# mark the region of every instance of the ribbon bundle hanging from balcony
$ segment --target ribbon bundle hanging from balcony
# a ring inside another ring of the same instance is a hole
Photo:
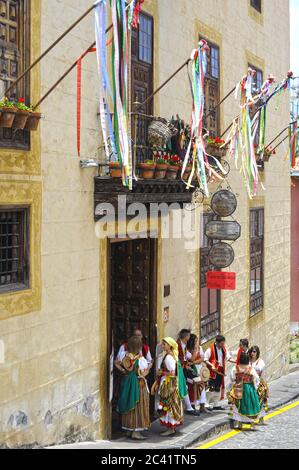
[[[97,57],[100,82],[99,90],[100,100],[100,114],[101,126],[107,161],[112,157],[112,159],[116,159],[117,152],[111,117],[108,100],[108,92],[111,99],[113,100],[113,96],[107,69],[106,42],[106,9],[107,7],[106,0],[98,0],[95,4],[95,24],[96,46]]]
[[[266,138],[266,127],[267,107],[268,101],[270,94],[271,88],[275,80],[275,76],[270,75],[264,82],[259,92],[253,99],[254,103],[261,105],[258,111],[255,115],[252,122],[252,129],[254,141],[257,132],[259,132],[259,142],[258,146],[257,153],[262,161],[264,157]]]
[[[252,124],[250,114],[250,107],[254,102],[252,94],[254,71],[249,67],[247,76],[243,77],[241,84],[241,106],[242,110],[241,115],[242,141],[243,139],[245,153],[242,154],[242,170],[250,199],[251,198],[256,195],[257,191],[259,174],[256,160],[254,144],[254,137],[252,134]]]
[[[126,13],[125,0],[110,0],[112,11],[112,16],[114,40],[113,44],[112,57],[113,97],[114,95],[114,129],[116,148],[119,160],[122,165],[122,175],[123,185],[132,189],[133,173],[132,156],[131,145],[128,132],[127,94],[128,80],[129,28],[128,19]]]
[[[204,89],[205,77],[207,70],[207,52],[210,50],[205,40],[200,40],[198,49],[193,50],[191,55],[192,67],[191,89],[193,101],[192,108],[191,139],[186,154],[182,170],[182,175],[183,175],[189,162],[191,151],[192,149],[192,170],[186,186],[189,190],[195,171],[199,181],[200,187],[207,197],[209,194],[205,169],[206,165],[205,145],[203,135],[203,121],[204,105],[205,101],[204,96]]]
[[[289,128],[290,144],[290,160],[291,168],[295,168],[296,164],[297,145],[298,143],[298,126],[297,122],[293,122],[295,123],[290,124]]]

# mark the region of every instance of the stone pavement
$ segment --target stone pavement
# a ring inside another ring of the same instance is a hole
[[[226,411],[215,411],[211,414],[205,414],[198,417],[185,416],[185,424],[177,434],[170,438],[164,438],[160,436],[161,428],[158,421],[153,424],[150,431],[147,433],[148,439],[144,442],[135,442],[127,438],[123,437],[114,441],[101,441],[80,443],[56,446],[49,448],[70,449],[132,449],[136,448],[141,449],[182,449],[190,447],[197,442],[203,441],[217,433],[218,434],[230,427],[230,421],[228,417],[228,407]],[[270,395],[269,409],[272,410],[286,404],[299,397],[299,369],[274,381],[270,385]]]
[[[299,449],[299,430],[298,426],[299,416],[299,406],[286,411],[284,413],[272,418],[266,422],[267,426],[258,426],[255,433],[246,430],[230,438],[211,445],[210,449],[247,449],[245,450],[254,449]],[[207,443],[200,442],[200,446]]]

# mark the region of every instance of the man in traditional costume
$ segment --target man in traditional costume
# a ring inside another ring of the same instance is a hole
[[[226,364],[230,359],[230,354],[227,350],[225,344],[225,337],[221,335],[218,335],[214,343],[206,350],[204,359],[207,365],[210,370],[210,374],[209,387],[207,394],[207,399],[209,404],[209,408],[213,410],[214,404],[218,405],[219,401],[221,402],[225,396],[225,384]],[[221,405],[220,408],[224,409]]]
[[[250,364],[256,372],[259,377],[259,383],[257,391],[259,396],[260,402],[262,409],[260,415],[260,419],[259,424],[265,425],[264,418],[268,411],[269,387],[265,379],[265,362],[260,357],[260,350],[258,346],[254,346],[249,349]]]
[[[184,401],[185,409],[186,407],[185,413],[191,415],[195,416],[199,416],[201,414],[191,406],[190,398],[188,392],[187,382],[188,372],[187,367],[188,363],[187,354],[187,344],[190,338],[190,334],[191,334],[190,330],[182,329],[179,333],[177,344],[178,346],[178,352],[180,364],[179,373],[181,376],[181,382],[185,384],[182,391],[183,395],[182,397]]]
[[[234,427],[237,429],[242,429],[242,423],[251,424],[251,429],[255,431],[255,426],[254,421],[260,418],[261,412],[262,409],[257,391],[259,383],[259,378],[256,372],[249,362],[249,355],[243,352],[240,357],[240,364],[233,367],[230,374],[230,380],[228,384],[228,397],[232,407],[232,417],[234,421]]]
[[[177,427],[182,425],[184,420],[183,415],[183,410],[182,397],[184,385],[180,378],[185,376],[179,374],[180,363],[178,355],[178,344],[173,338],[167,337],[162,340],[162,348],[165,353],[160,365],[158,372],[158,377],[157,383],[160,400],[158,411],[160,412],[160,424],[168,429],[160,434],[164,436],[169,436],[175,434]]]
[[[249,343],[248,339],[245,338],[240,340],[238,349],[235,351],[231,351],[230,353],[231,359],[230,357],[229,361],[238,365],[240,364],[240,359],[241,353],[247,353],[249,348]],[[237,359],[232,359],[235,358]]]
[[[139,353],[142,346],[141,338],[135,336],[129,339],[126,353],[121,363],[126,374],[123,378],[121,383],[117,409],[121,415],[121,428],[127,432],[127,436],[133,439],[140,440],[146,439],[140,432],[149,429],[150,425],[149,406],[149,393],[146,378],[149,372],[148,361]]]
[[[149,365],[150,369],[152,367],[153,363],[153,361],[149,346],[143,340],[144,337],[142,332],[139,328],[135,328],[132,333],[132,336],[136,336],[142,339],[142,345],[140,353],[147,361]],[[122,344],[118,352],[116,359],[116,365],[117,367],[117,363],[121,362],[123,358],[124,358],[128,347],[128,343],[126,342]]]

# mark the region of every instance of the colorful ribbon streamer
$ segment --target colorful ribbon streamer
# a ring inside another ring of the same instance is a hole
[[[297,122],[293,123],[289,126],[290,144],[290,160],[291,168],[295,168],[296,164],[297,149],[298,139],[298,123]]]
[[[101,126],[105,150],[106,157],[108,161],[112,157],[113,161],[117,159],[115,140],[109,108],[108,101],[108,92],[113,101],[113,96],[107,70],[106,41],[106,0],[98,0],[95,4],[95,24],[96,46],[98,69],[100,80],[99,92],[100,98],[100,114]]]
[[[192,107],[191,137],[183,165],[182,172],[182,177],[189,162],[192,146],[193,143],[192,160],[192,170],[187,183],[187,187],[189,190],[195,172],[196,172],[200,187],[206,196],[209,196],[206,173],[206,162],[205,145],[203,135],[203,118],[205,98],[204,97],[204,89],[205,77],[207,70],[207,53],[209,50],[206,40],[200,40],[198,49],[193,50],[191,56],[192,69],[191,90],[193,100]]]
[[[124,185],[132,189],[133,174],[132,167],[132,154],[128,134],[127,97],[128,63],[128,28],[125,4],[125,0],[111,0],[112,16],[114,38],[112,58],[113,91],[114,99],[114,130],[116,149],[119,160],[122,164],[122,177]]]

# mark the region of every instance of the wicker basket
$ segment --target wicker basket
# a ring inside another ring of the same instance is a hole
[[[148,142],[151,146],[162,147],[173,137],[179,132],[175,127],[175,126],[165,119],[161,118],[155,118],[150,124],[148,130]]]

